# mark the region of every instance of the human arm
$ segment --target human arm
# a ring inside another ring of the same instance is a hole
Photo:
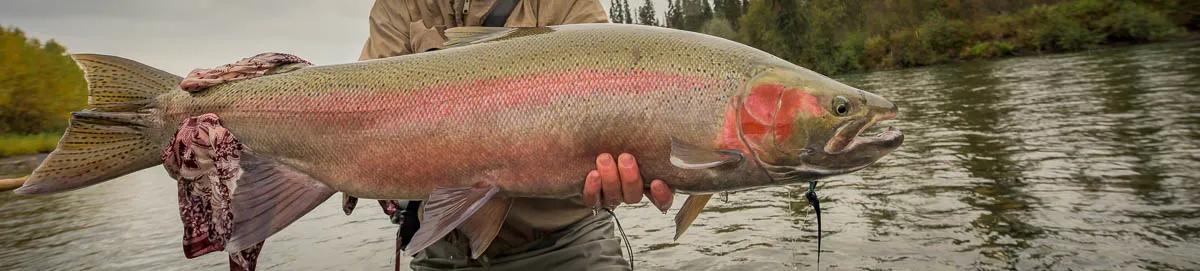
[[[446,18],[434,15],[449,11],[449,5],[441,2],[409,1],[393,1],[381,0],[375,2],[368,19],[369,23],[369,36],[363,47],[359,60],[366,60],[396,56],[429,51],[441,48],[446,40],[441,33],[447,26]]]

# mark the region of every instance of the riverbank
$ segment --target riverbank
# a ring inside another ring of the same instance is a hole
[[[1018,12],[989,16],[979,20],[951,19],[934,12],[918,26],[866,39],[859,62],[864,70],[883,70],[941,64],[982,59],[998,59],[1007,57],[1064,53],[1159,42],[1181,41],[1197,38],[1197,33],[1188,29],[1185,21],[1172,20],[1172,12],[1151,5],[1129,1],[1097,0],[1073,0],[1050,5],[1036,5]]]
[[[706,3],[702,1],[684,1],[669,8],[665,26],[673,28],[701,32],[730,39],[758,48],[796,64],[827,75],[908,68],[974,60],[1082,51],[1115,46],[1193,39],[1200,31],[1200,1],[1061,0],[967,1],[910,1],[899,3],[883,0],[845,1],[831,0],[796,1],[757,1],[741,4],[737,1],[721,1],[708,12],[693,14],[681,10],[695,9],[708,10],[708,6],[690,7],[691,2]]]
[[[39,153],[35,154],[27,154],[4,158],[0,158],[0,179],[22,176],[28,175],[31,172],[47,157],[48,153]]]
[[[0,192],[12,190],[21,186],[24,182],[24,176],[26,176],[31,172],[47,157],[48,153],[38,153],[36,154],[28,154],[4,158],[0,158]]]
[[[0,159],[30,155],[42,153],[47,153],[54,150],[63,132],[48,132],[46,133],[23,135],[16,135],[12,134],[0,135]]]

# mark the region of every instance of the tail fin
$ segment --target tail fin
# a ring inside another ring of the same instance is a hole
[[[160,156],[165,141],[162,128],[162,120],[150,110],[156,97],[164,93],[177,89],[182,78],[131,60],[113,56],[86,54],[71,55],[82,69],[88,84],[89,108],[73,113],[68,127],[57,147],[33,173],[22,187],[14,192],[21,194],[44,194],[76,189],[95,184],[162,163]]]

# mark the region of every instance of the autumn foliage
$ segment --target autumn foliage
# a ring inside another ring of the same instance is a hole
[[[0,157],[22,154],[45,152],[53,149],[60,133],[66,126],[71,112],[83,108],[87,103],[86,86],[81,71],[67,54],[64,47],[52,40],[43,43],[35,39],[31,39],[18,29],[0,27]]]

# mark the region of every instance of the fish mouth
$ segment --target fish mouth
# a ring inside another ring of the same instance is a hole
[[[903,142],[903,135],[900,130],[892,126],[888,126],[882,131],[870,136],[863,136],[859,135],[854,137],[847,147],[843,151],[843,152],[855,149],[864,145],[871,145],[889,149],[889,150],[897,148]]]
[[[864,121],[856,125],[852,123],[841,126],[833,140],[829,141],[825,146],[826,152],[809,152],[801,156],[803,164],[790,166],[763,164],[767,172],[775,181],[790,182],[819,179],[825,177],[857,171],[867,167],[899,147],[902,143],[904,138],[902,132],[897,128],[889,126],[872,135],[863,135],[864,132],[875,126],[876,122],[893,119],[895,114],[881,116],[869,121]],[[837,151],[828,151],[833,148]]]
[[[890,111],[864,121],[856,121],[848,123],[838,128],[833,139],[828,142],[825,147],[826,153],[833,155],[855,152],[861,149],[866,148],[874,149],[879,157],[883,156],[901,145],[903,140],[903,133],[895,127],[889,126],[872,135],[863,135],[863,133],[872,128],[879,122],[893,119],[897,116],[896,111]]]

